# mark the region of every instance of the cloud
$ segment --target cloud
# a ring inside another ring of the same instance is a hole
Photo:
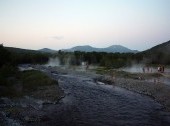
[[[51,38],[59,40],[64,39],[64,37],[62,36],[52,36]]]

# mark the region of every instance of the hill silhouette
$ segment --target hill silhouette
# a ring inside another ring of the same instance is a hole
[[[71,52],[77,51],[88,52],[101,52],[114,53],[118,53],[116,52],[121,53],[135,53],[139,52],[136,50],[132,50],[120,45],[113,45],[106,48],[97,48],[87,45],[83,46],[76,46],[70,49],[65,49],[62,51]]]
[[[153,64],[166,64],[166,65],[170,64],[170,40],[168,41],[153,47],[152,48],[147,50],[140,53],[138,54],[142,54],[144,57],[144,58],[148,59],[149,62]]]

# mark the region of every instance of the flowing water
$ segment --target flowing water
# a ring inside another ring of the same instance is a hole
[[[50,117],[54,120],[51,124],[48,121],[48,125],[71,126],[114,126],[153,126],[170,126],[170,113],[163,111],[162,106],[149,97],[139,94],[120,88],[109,85],[98,84],[94,82],[92,78],[84,76],[77,75],[73,75],[69,74],[67,75],[53,74],[54,78],[59,80],[60,86],[66,92],[66,97],[61,100],[58,105],[53,105],[53,107],[47,105],[43,107],[45,111],[51,111]]]

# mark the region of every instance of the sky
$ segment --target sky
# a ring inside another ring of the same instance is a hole
[[[0,0],[0,43],[2,43],[6,46],[22,48],[29,49],[34,49],[49,48],[57,50],[62,49],[70,48],[74,46],[83,45],[88,45],[96,47],[101,48],[107,47],[113,45],[122,45],[128,48],[132,49],[136,49],[142,51],[150,48],[156,45],[170,40],[170,0]]]

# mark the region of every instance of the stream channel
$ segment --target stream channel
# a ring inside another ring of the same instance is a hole
[[[52,119],[51,125],[56,125],[63,126],[61,125],[76,126],[80,126],[78,125],[85,126],[170,126],[170,113],[164,111],[163,106],[156,102],[151,98],[147,96],[132,92],[122,88],[116,87],[112,85],[107,85],[100,83],[97,84],[93,79],[93,77],[76,74],[59,74],[52,73],[53,78],[58,80],[60,86],[64,91],[66,95],[58,104],[54,105],[48,105],[44,106],[44,110],[49,112],[51,111],[50,115]]]

